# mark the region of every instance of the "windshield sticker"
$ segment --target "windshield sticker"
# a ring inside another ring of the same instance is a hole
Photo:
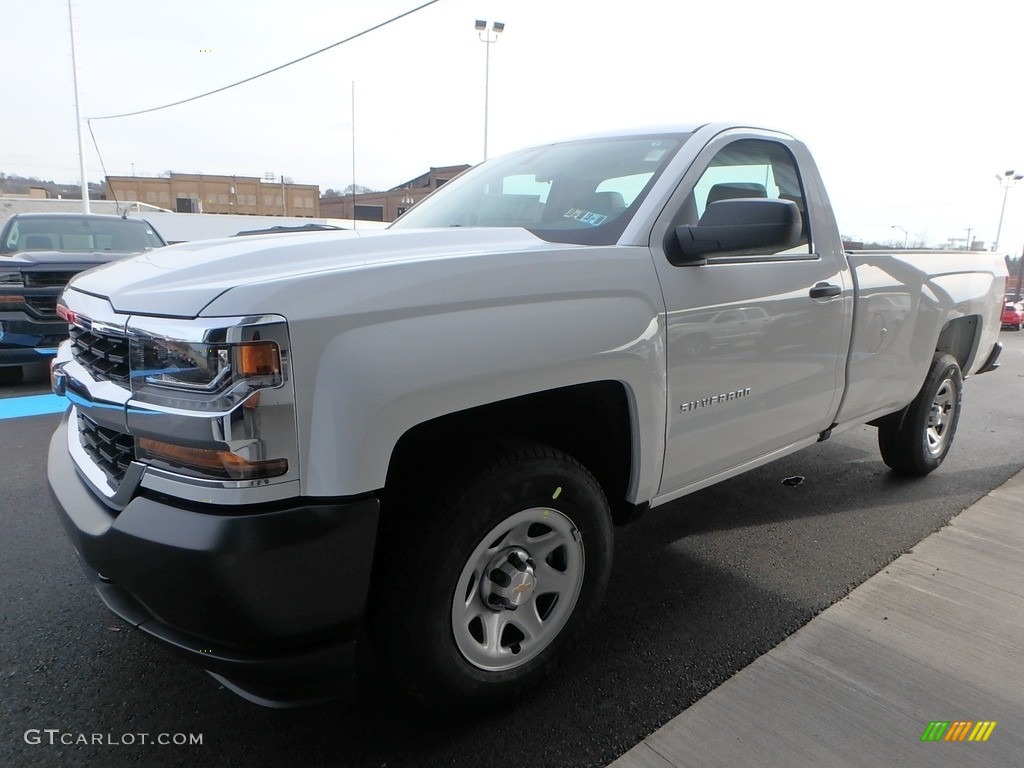
[[[668,150],[662,149],[654,149],[647,154],[644,158],[645,162],[658,162],[664,157]]]
[[[599,226],[607,220],[608,216],[573,208],[568,211],[563,217],[576,220],[594,226]]]

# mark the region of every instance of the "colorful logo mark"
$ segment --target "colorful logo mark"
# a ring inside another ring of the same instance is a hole
[[[921,742],[955,741],[960,742],[964,741],[983,742],[988,740],[997,724],[997,721],[931,721],[924,731],[921,737]]]

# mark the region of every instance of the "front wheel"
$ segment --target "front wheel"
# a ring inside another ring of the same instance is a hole
[[[602,601],[610,570],[612,549],[611,519],[605,495],[592,475],[570,456],[543,446],[525,445],[503,449],[479,469],[462,488],[426,510],[409,507],[391,512],[405,518],[422,516],[419,534],[393,535],[385,554],[374,606],[374,626],[400,682],[417,699],[430,706],[459,707],[494,703],[519,696],[551,673],[578,639]]]
[[[963,381],[959,365],[951,355],[940,353],[935,355],[927,377],[914,401],[905,409],[882,420],[878,429],[878,440],[883,461],[892,469],[902,474],[913,476],[925,476],[939,467],[950,449],[956,430],[960,414]]]

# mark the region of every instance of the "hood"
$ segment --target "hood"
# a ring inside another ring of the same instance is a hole
[[[104,264],[129,258],[136,254],[121,252],[102,251],[77,253],[62,251],[23,251],[15,254],[0,256],[0,269],[9,265],[23,268],[36,266],[51,267],[75,267],[83,269],[93,265]]]
[[[317,273],[332,274],[402,262],[419,262],[441,257],[463,257],[486,252],[519,251],[548,247],[546,242],[519,228],[388,230],[324,232],[267,235],[192,242],[166,247],[92,270],[73,279],[71,287],[109,300],[116,312],[183,317],[197,317],[207,305],[227,291],[240,286]]]

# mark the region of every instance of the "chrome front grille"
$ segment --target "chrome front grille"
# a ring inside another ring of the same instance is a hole
[[[63,288],[80,270],[72,271],[34,271],[26,270],[22,273],[25,287],[54,287]]]
[[[89,371],[94,378],[127,384],[129,380],[129,343],[127,337],[119,335],[96,334],[73,324],[70,328],[71,347],[72,353],[76,361]]]
[[[57,295],[43,296],[27,295],[25,299],[26,304],[34,314],[45,318],[57,318]]]
[[[111,485],[115,488],[119,486],[135,454],[135,439],[130,435],[100,426],[79,412],[78,417],[79,439],[83,448],[93,462],[103,471]]]

